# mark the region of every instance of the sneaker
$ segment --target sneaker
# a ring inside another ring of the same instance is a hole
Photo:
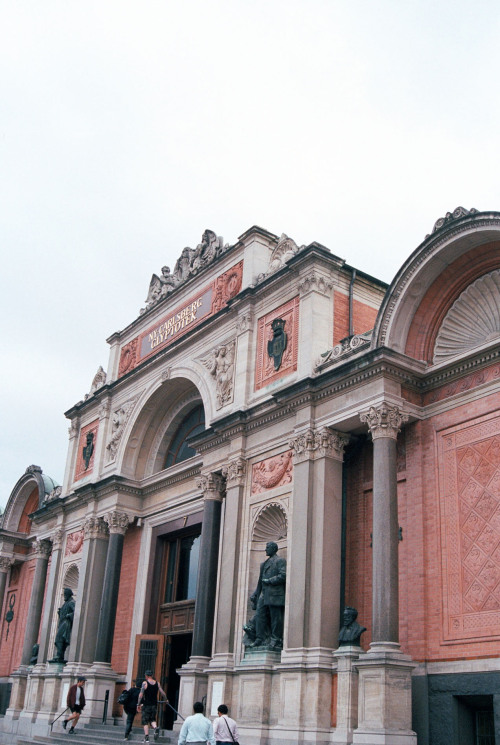
[[[64,721],[63,719],[62,725],[63,729],[65,729],[66,731],[68,721],[66,718]]]

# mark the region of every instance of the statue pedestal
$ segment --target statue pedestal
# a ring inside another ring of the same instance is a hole
[[[24,706],[29,668],[26,666],[20,666],[10,677],[12,684],[10,703],[2,722],[2,732],[9,733],[13,736],[16,735],[19,729],[19,718]],[[11,741],[14,741],[14,736]]]
[[[337,695],[336,718],[336,728],[331,741],[345,745],[353,742],[353,733],[358,724],[358,672],[355,666],[356,661],[365,654],[360,646],[346,645],[338,648],[333,654],[337,662]]]
[[[93,722],[101,722],[103,717],[105,696],[108,691],[108,705],[107,718],[112,717],[112,712],[115,693],[115,687],[116,683],[121,676],[116,673],[112,668],[110,663],[100,662],[94,662],[88,669],[78,673],[85,676],[86,680],[84,689],[86,698],[89,702],[82,713],[80,720],[82,723]],[[77,682],[75,678],[72,682]]]
[[[386,642],[370,644],[370,651],[353,663],[359,674],[358,714],[358,725],[353,734],[353,745],[417,745],[417,736],[411,729],[411,673],[416,664],[412,662],[410,657],[401,653],[399,644]]]

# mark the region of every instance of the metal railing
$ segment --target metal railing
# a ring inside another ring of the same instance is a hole
[[[107,725],[107,719],[109,703],[109,690],[105,690],[105,699],[86,699],[86,703],[91,702],[100,702],[104,703],[102,719],[102,724]],[[66,707],[50,724],[50,728],[51,732],[54,724],[68,711],[70,707]]]

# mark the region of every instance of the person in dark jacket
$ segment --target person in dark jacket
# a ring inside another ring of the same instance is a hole
[[[62,725],[65,730],[69,722],[73,722],[67,734],[73,734],[74,732],[82,711],[85,706],[85,697],[83,688],[86,677],[80,676],[77,681],[77,683],[70,687],[67,696],[67,705],[70,709],[72,715],[66,719],[64,719]]]
[[[124,740],[128,740],[130,736],[134,720],[137,713],[138,700],[140,692],[140,681],[136,681],[134,686],[127,690],[127,699],[123,706],[124,711],[127,715]]]

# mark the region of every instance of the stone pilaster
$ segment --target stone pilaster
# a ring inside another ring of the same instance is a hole
[[[74,620],[68,657],[68,662],[74,663],[75,671],[79,672],[78,663],[85,663],[89,664],[93,662],[96,645],[99,616],[95,609],[100,607],[104,577],[109,533],[107,524],[101,517],[89,516],[83,523],[84,537]]]
[[[33,646],[37,642],[40,629],[40,623],[43,603],[48,562],[51,551],[51,543],[47,540],[35,540],[33,543],[33,549],[35,553],[36,559],[35,569],[26,623],[21,662],[21,666],[28,666],[32,653]]]
[[[2,554],[0,557],[0,613],[2,610],[5,596],[5,592],[7,585],[7,580],[9,572],[14,560],[12,556]]]
[[[99,621],[95,654],[95,661],[100,662],[111,663],[111,657],[119,587],[124,538],[130,519],[126,513],[115,511],[106,514],[102,517],[108,526],[110,536],[107,554],[100,608]]]
[[[38,658],[38,665],[47,661],[51,654],[51,650],[49,650],[50,634],[53,622],[54,616],[57,610],[57,604],[55,594],[60,569],[62,554],[62,543],[64,536],[64,532],[62,528],[58,528],[51,537],[52,545],[51,562],[49,576],[47,584],[45,605],[40,632],[40,642]]]

